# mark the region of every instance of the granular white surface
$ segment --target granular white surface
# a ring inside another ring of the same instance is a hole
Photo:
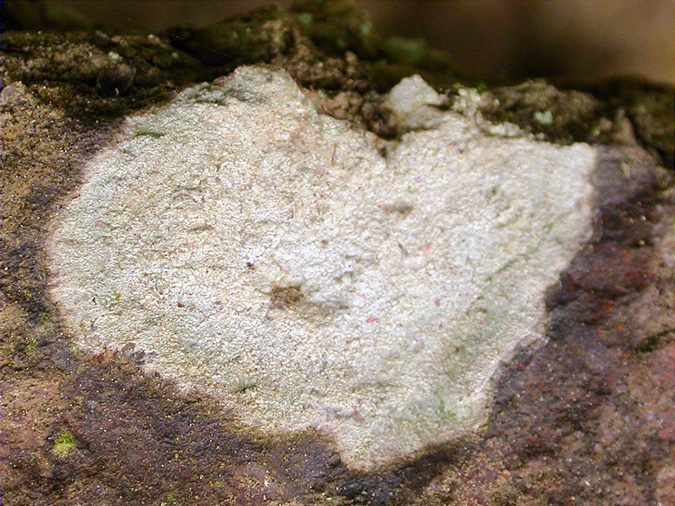
[[[590,235],[594,150],[585,144],[560,147],[526,138],[508,139],[482,133],[471,119],[452,111],[433,116],[434,128],[409,133],[382,158],[371,135],[319,113],[285,72],[244,66],[222,83],[190,88],[165,107],[128,120],[126,139],[95,157],[85,169],[85,182],[55,221],[50,242],[51,292],[82,349],[94,351],[133,344],[146,353],[146,365],[188,388],[197,388],[217,396],[249,425],[268,431],[292,431],[312,426],[333,435],[344,459],[355,468],[368,468],[410,455],[483,424],[489,407],[490,385],[499,364],[519,345],[543,337],[545,321],[544,293]],[[400,86],[421,86],[422,80],[405,80]],[[391,95],[410,97],[410,90],[397,90]]]

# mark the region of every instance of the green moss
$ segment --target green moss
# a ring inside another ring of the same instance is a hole
[[[121,293],[115,290],[113,290],[111,299],[111,303],[115,305],[118,305],[122,302],[123,298]]]
[[[3,35],[9,50],[0,77],[8,82],[22,81],[36,97],[90,124],[114,118],[171,98],[181,86],[226,74],[239,65],[270,62],[283,66],[305,87],[322,89],[332,93],[343,91],[356,92],[363,96],[372,91],[384,93],[405,77],[418,73],[436,89],[450,89],[458,83],[470,84],[455,72],[453,62],[447,53],[430,47],[424,40],[399,37],[382,37],[375,32],[367,14],[352,0],[300,0],[289,9],[268,7],[202,28],[177,28],[169,31],[166,38],[150,35],[112,35],[101,32],[42,33],[38,32],[9,32]],[[675,92],[672,88],[647,85],[639,81],[619,80],[584,93],[576,90],[561,90],[543,81],[529,81],[515,86],[491,87],[484,83],[477,83],[486,100],[482,113],[495,122],[510,122],[555,142],[611,142],[616,111],[623,110],[632,122],[639,140],[672,167],[675,148]],[[157,136],[158,133],[138,131],[138,135]],[[375,124],[385,123],[376,118]]]
[[[675,162],[675,89],[650,85],[644,85],[640,87],[627,87],[623,94],[624,102],[628,115],[634,126],[638,139],[662,158],[665,165],[674,168]]]
[[[446,421],[449,425],[456,424],[458,420],[456,413],[447,407],[445,402],[442,397],[438,396],[438,402],[436,408],[436,417],[440,420]]]
[[[447,54],[430,48],[424,41],[399,38],[384,39],[375,33],[367,14],[351,0],[326,1],[308,0],[298,2],[290,9],[268,7],[201,28],[174,28],[161,37],[150,35],[114,35],[101,32],[42,33],[38,32],[9,32],[3,37],[9,49],[4,70],[0,68],[0,77],[8,82],[22,81],[41,100],[88,124],[115,118],[171,98],[181,86],[227,74],[239,65],[272,62],[284,66],[303,86],[333,91],[355,91],[364,94],[372,90],[386,92],[403,77],[419,73],[434,86],[446,87],[456,80]]]
[[[314,20],[313,14],[305,12],[300,12],[302,13],[297,14],[296,18],[299,23],[303,26],[309,28],[312,24]]]
[[[382,46],[384,57],[391,63],[414,66],[421,70],[434,71],[444,71],[452,69],[452,65],[448,54],[430,47],[426,41],[422,39],[414,39],[399,37],[390,37],[383,41]]]
[[[662,155],[669,166],[673,168],[675,152],[675,89],[659,91],[646,91],[634,98],[629,109],[629,114],[635,125],[639,136],[648,146],[652,146]]]
[[[24,352],[27,357],[34,355],[38,348],[39,343],[37,337],[33,336],[31,336],[28,340],[25,347]]]
[[[605,106],[590,94],[577,91],[563,91],[541,80],[527,82],[514,86],[494,88],[487,93],[488,98],[482,108],[483,114],[492,121],[513,123],[530,132],[543,134],[547,139],[564,143],[579,141],[601,141],[606,137],[609,121],[605,116]]]
[[[449,56],[430,47],[422,40],[397,37],[384,39],[374,31],[368,15],[351,0],[328,1],[308,0],[295,3],[289,11],[278,8],[264,8],[243,16],[230,19],[202,28],[179,28],[170,31],[170,38],[173,44],[208,65],[221,67],[221,73],[242,64],[269,62],[278,57],[293,59],[294,55],[302,54],[303,68],[314,77],[311,82],[319,87],[336,88],[324,84],[335,80],[328,78],[334,71],[333,65],[321,70],[327,77],[323,79],[316,78],[316,68],[312,71],[308,65],[325,61],[329,58],[344,57],[349,53],[355,54],[369,82],[379,91],[386,91],[404,77],[420,72],[433,85],[447,86],[456,79]]]
[[[358,57],[367,60],[376,58],[380,53],[378,45],[379,41],[374,33],[371,21],[367,13],[352,0],[303,0],[295,2],[291,12],[303,35],[307,37],[320,49],[332,55],[341,55],[348,51],[355,53]]]
[[[71,432],[67,431],[62,431],[57,437],[52,448],[52,452],[56,457],[60,459],[64,459],[68,457],[76,447],[77,443],[75,437]]]
[[[651,353],[663,347],[668,343],[672,341],[675,335],[675,331],[671,330],[667,330],[649,336],[638,346],[636,351],[641,354]]]
[[[168,492],[163,499],[160,504],[163,505],[169,506],[178,505],[179,503],[177,495],[175,492]]]
[[[419,65],[424,61],[425,57],[429,50],[428,45],[423,39],[410,39],[399,37],[391,37],[385,41],[383,47],[385,54],[390,61],[414,65]]]

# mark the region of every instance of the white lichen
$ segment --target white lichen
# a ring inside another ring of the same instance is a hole
[[[476,115],[434,111],[433,128],[407,134],[382,157],[373,136],[317,112],[295,83],[282,71],[244,66],[220,85],[200,85],[187,90],[166,107],[129,119],[127,138],[97,156],[86,167],[84,185],[55,221],[50,244],[52,294],[82,349],[93,351],[132,344],[146,352],[146,366],[191,387],[212,393],[250,425],[273,431],[293,431],[312,426],[333,435],[347,463],[364,469],[409,455],[482,425],[489,406],[490,386],[499,365],[518,345],[543,338],[545,321],[544,293],[590,235],[593,149],[583,143],[562,147],[525,138],[507,139],[485,134],[476,124]]]

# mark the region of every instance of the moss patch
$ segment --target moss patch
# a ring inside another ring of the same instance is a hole
[[[562,91],[543,81],[539,80],[527,82],[513,86],[495,88],[485,93],[482,111],[485,116],[495,122],[508,122],[513,123],[530,132],[542,134],[548,139],[566,143],[578,141],[597,141],[606,140],[611,129],[611,121],[605,117],[604,104],[589,94],[577,91]]]
[[[613,108],[624,110],[631,121],[639,141],[656,155],[660,156],[665,166],[673,169],[675,164],[675,87],[645,82],[639,79],[629,78],[627,79],[617,79],[584,87],[603,100]]]
[[[111,35],[100,32],[43,33],[39,32],[8,32],[2,36],[8,52],[1,70],[8,81],[21,81],[38,97],[50,105],[59,107],[71,116],[94,121],[103,117],[116,116],[170,97],[172,92],[183,83],[192,82],[205,75],[202,67],[194,58],[171,46],[165,41],[153,35]]]
[[[612,139],[616,110],[623,109],[631,120],[640,140],[672,166],[675,139],[673,109],[674,92],[671,88],[652,86],[636,81],[619,81],[583,91],[557,88],[542,80],[527,82],[512,86],[493,87],[483,82],[473,82],[458,75],[448,54],[430,47],[424,40],[380,36],[373,28],[368,16],[350,0],[335,1],[307,0],[295,3],[289,10],[276,7],[265,8],[202,28],[176,28],[160,35],[129,35],[94,32],[49,33],[9,32],[3,36],[7,50],[0,74],[7,82],[22,81],[39,100],[63,110],[67,115],[94,123],[166,100],[185,85],[226,74],[241,64],[266,62],[283,67],[304,87],[323,92],[316,98],[325,113],[348,119],[385,137],[397,136],[381,96],[404,77],[417,73],[438,89],[451,89],[458,83],[475,86],[485,92],[483,114],[497,122],[509,121],[552,141],[566,143],[577,141],[607,142]]]

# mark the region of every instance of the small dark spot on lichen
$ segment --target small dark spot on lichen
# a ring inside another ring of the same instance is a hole
[[[270,293],[270,299],[272,307],[276,309],[289,309],[298,305],[304,300],[304,295],[301,290],[300,286],[274,286]]]
[[[636,351],[640,354],[644,354],[653,352],[665,346],[666,343],[672,340],[675,335],[675,329],[670,329],[649,336],[637,347]]]
[[[396,214],[402,217],[407,217],[414,209],[414,207],[408,203],[399,201],[397,201],[392,203],[383,205],[382,208],[386,213],[392,214]]]
[[[149,129],[140,127],[134,131],[133,136],[135,138],[141,137],[145,136],[153,138],[159,138],[164,136],[165,134],[161,132],[159,132]]]
[[[240,394],[255,389],[257,385],[253,380],[247,379],[242,379],[237,381],[233,387],[231,392]]]

